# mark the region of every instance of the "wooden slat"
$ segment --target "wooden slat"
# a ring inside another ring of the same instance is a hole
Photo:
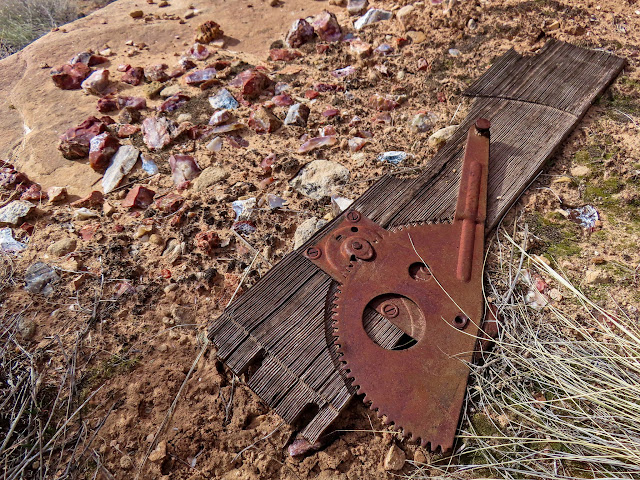
[[[620,72],[625,61],[607,53],[583,49],[559,42],[549,42],[537,57],[523,57],[511,49],[464,93],[476,98],[468,116],[446,146],[433,157],[420,175],[409,178],[385,176],[362,195],[353,205],[385,228],[391,228],[415,222],[450,221],[455,209],[466,131],[477,117],[488,117],[492,122],[487,231],[491,231],[521,193],[531,182],[585,113],[592,102]],[[318,240],[332,226],[336,219],[319,232],[298,250],[288,255],[252,288],[230,306],[224,314],[210,323],[209,338],[218,348],[218,354],[237,375],[243,373],[256,363],[248,380],[249,386],[287,421],[293,421],[311,405],[317,406],[318,412],[301,432],[311,441],[315,441],[339,414],[355,393],[342,369],[333,340],[332,310],[334,297],[339,287],[331,278],[302,256],[301,251]],[[389,348],[397,344],[403,333],[375,312],[369,312],[366,320],[375,340]]]

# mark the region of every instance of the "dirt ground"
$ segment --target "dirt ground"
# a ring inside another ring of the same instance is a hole
[[[295,191],[288,182],[304,164],[317,159],[332,160],[350,169],[349,181],[335,187],[334,194],[354,200],[381,175],[396,168],[421,168],[437,150],[427,141],[433,132],[463,119],[469,102],[459,94],[507,49],[533,54],[551,37],[589,48],[604,49],[626,58],[629,64],[612,87],[589,112],[533,186],[522,197],[505,222],[526,222],[534,236],[529,251],[546,257],[604,307],[623,310],[638,320],[639,293],[640,117],[640,4],[629,1],[495,1],[446,3],[416,2],[405,26],[396,18],[355,31],[345,8],[325,2],[308,2],[332,8],[344,32],[354,34],[375,48],[386,42],[392,52],[359,58],[346,42],[314,42],[300,46],[301,57],[282,62],[219,49],[197,67],[217,62],[223,73],[211,90],[182,86],[191,100],[166,116],[179,123],[206,124],[213,112],[206,99],[222,87],[238,93],[228,82],[249,66],[262,66],[272,80],[289,86],[285,93],[306,103],[316,90],[307,127],[285,126],[272,133],[258,134],[248,127],[224,138],[219,152],[206,150],[209,139],[177,138],[162,152],[150,152],[139,133],[120,141],[138,147],[158,164],[160,174],[150,178],[138,167],[121,183],[127,187],[105,196],[105,206],[92,207],[98,216],[79,221],[70,200],[55,204],[42,200],[28,219],[34,231],[14,228],[14,235],[29,246],[20,256],[0,255],[0,300],[2,304],[3,348],[29,352],[41,377],[41,411],[35,415],[49,415],[60,382],[74,409],[88,401],[68,427],[66,447],[43,463],[33,462],[24,477],[122,478],[219,479],[388,478],[413,472],[412,461],[428,464],[438,458],[391,433],[356,398],[328,435],[321,450],[301,457],[288,456],[287,447],[296,436],[295,426],[287,425],[217,361],[215,349],[209,346],[200,357],[208,320],[220,314],[236,292],[239,296],[292,248],[297,225],[312,217],[330,219],[333,214],[329,199],[314,200]],[[210,186],[174,185],[168,162],[170,154],[192,154],[201,168],[214,167],[224,170],[226,178]],[[59,278],[51,295],[32,294],[23,288],[26,268],[38,260],[56,267]],[[179,193],[180,210],[157,205],[131,210],[121,204],[133,184],[143,184],[156,192],[156,199]],[[253,197],[258,202],[249,219],[254,231],[235,232],[232,202]],[[336,145],[298,154],[302,135],[317,136],[320,127],[336,129]],[[593,229],[585,229],[568,219],[571,208],[593,205],[601,217]],[[385,121],[369,100],[375,94],[394,95],[399,104]],[[408,458],[402,470],[385,471],[383,458],[395,444]],[[398,167],[377,162],[377,155],[389,150],[403,150],[413,155]],[[167,54],[176,60],[192,45],[197,22],[184,25],[183,43]],[[271,102],[271,93],[252,100],[232,112],[236,119],[246,124],[254,104]],[[432,112],[432,125],[418,132],[409,123],[420,113]],[[64,239],[75,240],[75,247],[58,257],[49,246]],[[153,22],[166,22],[158,5],[140,1]],[[126,61],[134,66],[150,66],[143,46]],[[372,5],[396,12],[410,2],[376,1]],[[350,151],[348,139],[371,136],[361,151]],[[268,194],[287,200],[286,208],[269,209]],[[337,79],[331,71],[353,65],[357,73]],[[220,238],[212,248],[197,234],[212,232]],[[289,107],[275,105],[272,112],[283,121]],[[271,153],[276,158],[270,173],[262,161]],[[126,95],[143,95],[144,86],[127,88]],[[8,203],[14,193],[5,188],[0,206]],[[110,67],[114,79],[119,78],[117,59]],[[167,247],[181,244],[180,254],[171,255]],[[86,160],[76,160],[88,174],[92,171]],[[160,106],[163,99],[148,99],[148,107]],[[279,25],[282,41],[290,24]],[[271,8],[288,9],[286,0]],[[543,290],[549,301],[563,302]],[[81,425],[91,434],[81,436]],[[52,146],[50,155],[61,156]]]

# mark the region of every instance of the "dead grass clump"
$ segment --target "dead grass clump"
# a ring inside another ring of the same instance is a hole
[[[0,5],[0,59],[14,53],[54,28],[74,20],[79,16],[75,3],[71,0],[1,0]]]
[[[25,333],[23,312],[15,315],[4,314],[0,321],[0,463],[3,468],[3,479],[65,477],[74,471],[86,452],[85,444],[90,446],[93,428],[81,421],[80,414],[96,392],[79,403],[75,398],[77,349],[64,353],[65,367],[55,368],[47,361],[52,351],[60,347],[59,341],[52,339],[50,343],[34,353],[28,352],[21,343],[21,338]]]
[[[467,405],[455,454],[436,467],[420,465],[412,478],[438,474],[445,478],[504,478],[511,479],[640,478],[640,327],[620,308],[615,313],[606,311],[585,297],[583,293],[550,266],[525,252],[507,235],[502,233],[495,249],[498,267],[489,273],[490,296],[494,297],[503,317],[503,328],[494,350],[482,365],[472,367]],[[532,305],[529,288],[522,282],[523,278],[532,278],[536,273],[562,292],[564,300],[541,309]]]

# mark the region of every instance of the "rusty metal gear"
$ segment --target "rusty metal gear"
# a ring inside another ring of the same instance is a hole
[[[489,144],[489,122],[481,118],[469,131],[456,214],[451,224],[407,226],[390,232],[355,210],[349,211],[326,236],[307,250],[307,257],[340,283],[334,304],[337,342],[348,373],[371,407],[406,435],[435,450],[449,451],[452,447],[467,385],[469,370],[484,313],[482,280]],[[372,309],[403,332],[410,341],[390,349],[371,336],[366,327],[366,321]]]

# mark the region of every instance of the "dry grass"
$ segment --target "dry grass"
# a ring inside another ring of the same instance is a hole
[[[503,316],[503,328],[494,351],[487,356],[484,365],[472,367],[468,398],[455,455],[434,466],[419,465],[412,478],[425,478],[436,475],[446,478],[566,479],[583,478],[640,478],[640,328],[620,309],[614,313],[605,311],[587,298],[556,270],[522,250],[508,234],[501,233],[493,251],[496,256],[496,271],[488,272],[490,295],[495,298]],[[527,270],[541,275],[562,292],[565,298],[557,305],[548,305],[542,312],[527,304],[525,297],[528,289],[522,280]]]
[[[0,58],[3,58],[17,51],[54,28],[74,20],[79,16],[74,0],[0,0]]]

